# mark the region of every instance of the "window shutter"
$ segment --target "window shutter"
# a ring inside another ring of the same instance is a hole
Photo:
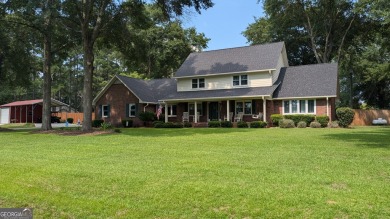
[[[202,112],[203,110],[202,115],[204,115],[202,116],[207,115],[207,111],[206,113],[207,109],[207,102],[203,102],[202,105]]]
[[[257,114],[256,107],[256,100],[252,100],[252,114]]]
[[[108,111],[107,117],[109,118],[110,116],[110,105],[107,105]]]
[[[98,111],[96,117],[97,118],[99,119],[102,118],[102,105],[99,105],[98,107]]]
[[[184,104],[185,108],[184,106],[184,112],[188,112],[188,102],[184,103],[185,105]]]
[[[129,117],[129,104],[126,104],[125,117]]]
[[[138,105],[140,104],[135,103],[135,115],[138,116],[139,115],[138,112]]]

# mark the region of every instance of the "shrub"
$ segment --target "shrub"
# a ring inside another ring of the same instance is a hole
[[[354,116],[354,112],[351,108],[347,107],[341,107],[336,110],[336,115],[338,119],[338,122],[341,127],[347,127],[352,123]]]
[[[273,126],[279,126],[279,121],[283,119],[283,116],[280,114],[272,114],[271,117],[271,119]]]
[[[304,121],[300,121],[299,123],[298,121],[297,127],[300,128],[306,128],[307,127],[307,123]]]
[[[327,127],[329,122],[329,117],[325,115],[323,116],[318,116],[316,117],[316,121],[321,124],[322,127]]]
[[[154,127],[157,128],[183,128],[183,124],[181,123],[174,123],[170,122],[164,123],[158,122],[160,123],[155,123]]]
[[[339,128],[339,124],[338,121],[331,121],[333,122],[329,123],[328,127],[331,128]]]
[[[104,129],[102,130],[111,129],[112,127],[111,123],[109,123],[103,122],[101,125],[101,127]]]
[[[126,128],[131,127],[133,126],[133,120],[129,119],[122,119],[122,126],[124,127],[128,127]]]
[[[72,118],[67,118],[67,122],[71,124],[73,123],[74,119]]]
[[[285,119],[289,119],[293,120],[295,125],[296,125],[301,121],[307,122],[306,123],[306,124],[310,124],[311,122],[315,120],[315,116],[313,115],[307,115],[303,114],[301,115],[297,114],[299,115],[285,115],[284,117]]]
[[[117,133],[121,133],[121,130],[119,129],[114,129],[114,132]]]
[[[295,124],[293,120],[289,119],[283,119],[279,121],[279,127],[282,128],[294,128],[295,126]]]
[[[237,127],[240,128],[248,128],[248,124],[247,123],[243,121],[239,121],[238,123],[237,121]]]
[[[152,112],[144,111],[146,112],[140,112],[138,117],[143,121],[145,122],[149,122],[154,120],[155,116],[156,115]]]
[[[229,128],[233,127],[233,123],[230,121],[222,121],[221,123],[221,127],[228,128]]]
[[[97,127],[101,127],[101,125],[104,121],[100,119],[96,119],[92,121],[92,127],[99,128]]]
[[[321,124],[318,122],[314,121],[310,123],[310,127],[313,128],[321,128]]]
[[[267,127],[267,123],[263,121],[254,121],[250,123],[250,127],[253,128],[265,128]]]
[[[215,127],[213,128],[217,127],[221,127],[221,122],[219,121],[209,121],[208,123],[208,127]]]
[[[192,123],[188,122],[184,122],[183,125],[183,127],[187,128],[191,128],[192,127]]]

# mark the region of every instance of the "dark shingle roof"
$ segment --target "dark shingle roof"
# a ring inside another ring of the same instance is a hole
[[[250,46],[226,49],[196,53],[191,53],[177,71],[175,77],[184,77],[204,75],[210,75],[222,73],[249,71],[272,69],[276,69],[279,55],[282,51],[285,42],[278,42],[276,43]]]
[[[144,80],[132,78],[124,76],[117,75],[116,77],[122,81],[142,102],[156,102],[171,93],[176,91],[176,87],[177,87],[175,79],[162,79]]]
[[[170,94],[161,100],[163,101],[172,100],[180,100],[209,99],[227,98],[244,97],[252,97],[271,96],[277,87],[277,85],[266,87],[259,87],[241,88],[229,89],[211,90],[193,91],[175,92]]]
[[[282,68],[277,82],[275,83],[280,83],[273,96],[273,98],[282,98],[305,97],[311,97],[338,96],[338,80],[337,63],[332,63],[330,64],[325,64],[305,65],[301,66],[289,67]]]

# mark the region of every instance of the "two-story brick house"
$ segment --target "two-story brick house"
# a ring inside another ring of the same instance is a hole
[[[245,121],[253,121],[253,115],[262,114],[263,121],[270,121],[270,114],[304,114],[327,115],[332,119],[335,115],[335,100],[338,96],[338,83],[337,64],[321,64],[289,67],[284,42],[195,53],[191,53],[177,71],[174,77],[170,79],[140,80],[116,75],[97,96],[94,100],[96,118],[102,118],[114,124],[119,124],[122,119],[133,118],[135,124],[142,124],[137,117],[139,111],[150,111],[155,112],[160,105],[164,107],[165,121],[182,122],[183,112],[188,112],[191,122],[197,123],[215,120],[232,120],[231,114],[236,115],[241,112]]]

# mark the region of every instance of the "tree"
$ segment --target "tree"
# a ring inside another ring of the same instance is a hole
[[[81,35],[83,48],[84,68],[83,110],[84,112],[83,131],[88,131],[92,129],[92,88],[94,68],[94,46],[97,40],[102,37],[102,33],[111,29],[109,28],[115,26],[117,27],[125,24],[124,20],[133,20],[138,21],[138,18],[141,17],[144,3],[140,1],[135,0],[124,2],[115,2],[108,0],[95,0],[97,1],[87,0],[80,1],[72,0],[64,0],[65,12],[68,19],[76,18],[75,23],[79,28]],[[163,9],[165,15],[168,16],[172,14],[181,15],[184,7],[194,7],[199,13],[201,9],[205,9],[212,6],[211,0],[187,0],[183,1],[171,0],[156,0],[157,5]]]

